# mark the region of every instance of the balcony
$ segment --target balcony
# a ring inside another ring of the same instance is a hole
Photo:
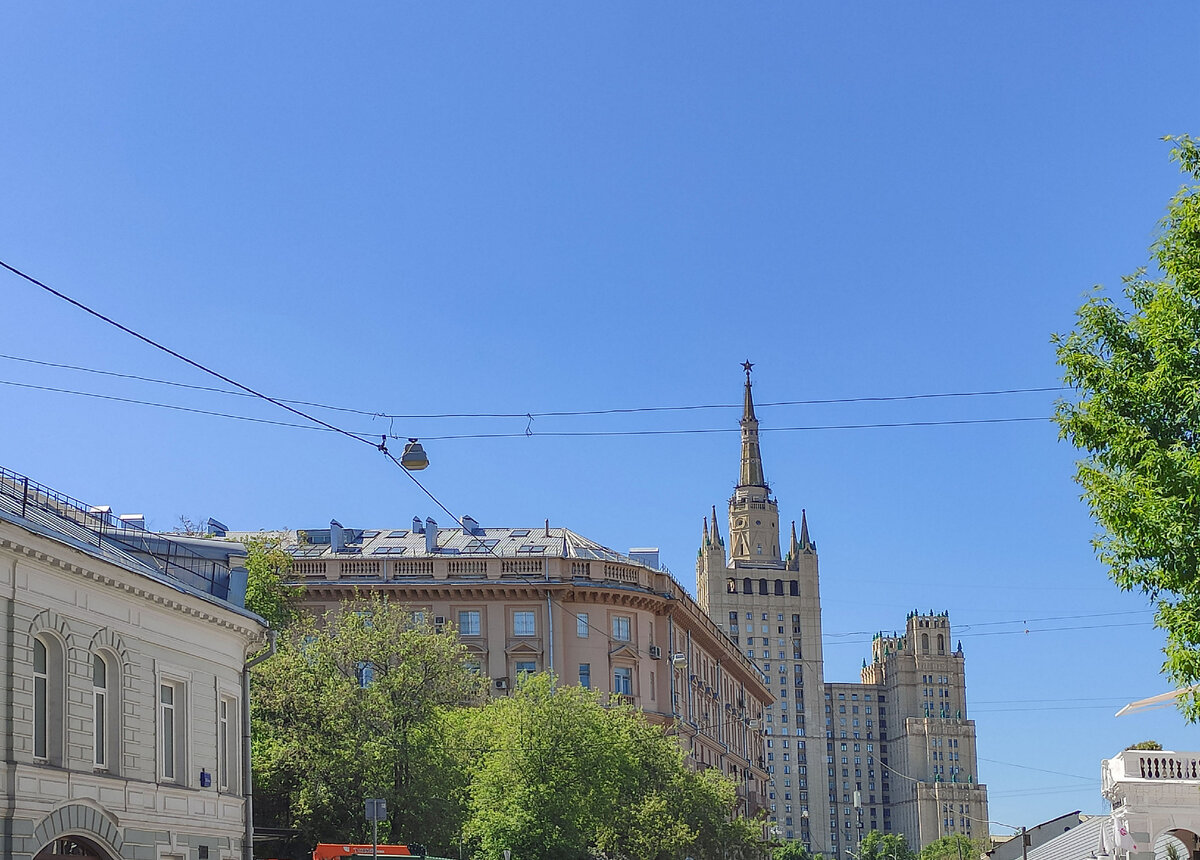
[[[1141,806],[1148,803],[1162,805],[1171,796],[1194,798],[1196,791],[1200,786],[1200,752],[1180,752],[1164,750],[1125,750],[1102,762],[1102,793],[1116,807],[1131,804]]]

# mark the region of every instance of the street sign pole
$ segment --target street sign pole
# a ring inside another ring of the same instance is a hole
[[[387,813],[386,808],[386,801],[383,799],[367,799],[365,802],[365,814],[367,819],[371,821],[372,825],[372,856],[373,860],[378,860],[378,824],[379,820],[386,818]]]

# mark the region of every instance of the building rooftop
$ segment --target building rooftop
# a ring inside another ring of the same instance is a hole
[[[606,561],[634,565],[643,563],[566,528],[545,526],[516,528],[504,527],[457,526],[453,528],[440,528],[430,520],[408,528],[386,529],[354,529],[332,524],[330,528],[302,530],[280,533],[284,550],[299,558],[343,558],[356,556],[364,558],[474,556],[545,558],[550,557]]]
[[[89,505],[0,466],[0,519],[130,571],[163,583],[174,589],[226,605],[248,615],[241,604],[245,594],[231,588],[231,557],[245,554],[239,544],[223,541],[195,539],[146,531],[141,515],[115,516],[109,507]]]

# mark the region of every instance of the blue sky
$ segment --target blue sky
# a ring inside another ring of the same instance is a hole
[[[1056,386],[1051,332],[1067,330],[1085,291],[1145,264],[1157,221],[1181,179],[1160,136],[1197,131],[1197,90],[1179,65],[1200,25],[1194,3],[1064,4],[260,4],[7,5],[1,11],[0,258],[233,378],[275,395],[363,410],[319,415],[355,431],[426,437],[533,431],[533,437],[430,440],[424,483],[452,510],[491,525],[563,524],[618,549],[652,544],[689,588],[703,515],[726,501],[737,474],[736,409],[532,419],[376,419],[369,414],[518,413],[738,403],[742,360],[753,359],[759,402]],[[786,521],[806,508],[821,554],[828,679],[855,679],[872,631],[899,628],[910,608],[949,610],[967,651],[969,690],[994,821],[1026,826],[1074,809],[1101,811],[1099,760],[1149,736],[1174,749],[1198,749],[1197,733],[1171,712],[1113,719],[1120,703],[1167,690],[1144,600],[1109,585],[1088,544],[1094,530],[1071,479],[1074,457],[1048,422],[783,432],[771,428],[1049,416],[1054,394],[760,408],[766,468]],[[286,413],[239,398],[31,365],[22,357],[208,386],[205,377],[5,273],[0,279],[0,463],[90,502],[145,513],[156,527],[213,515],[235,528],[404,525],[415,514],[448,519],[376,450],[343,437],[17,387],[39,385],[287,421]],[[720,429],[726,434],[538,438],[552,431]]]

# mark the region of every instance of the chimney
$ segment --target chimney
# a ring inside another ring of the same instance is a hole
[[[412,530],[413,534],[422,534],[424,531],[421,520],[418,516],[414,516],[412,522]]]
[[[545,520],[545,527],[544,536],[548,537],[550,536],[549,523],[548,517]]]
[[[141,530],[145,530],[145,518],[143,514],[123,514],[118,517],[120,523],[123,527],[134,528]]]
[[[217,537],[225,537],[228,531],[228,527],[225,524],[210,517],[207,521],[207,528],[209,533]]]
[[[471,517],[465,514],[461,517],[460,521],[464,535],[475,535],[479,533],[479,524]]]
[[[341,553],[345,551],[345,537],[344,530],[340,523],[335,520],[331,520],[330,525],[330,531],[331,549],[333,553]]]
[[[429,556],[435,554],[437,548],[438,532],[438,527],[436,522],[431,518],[426,518],[424,529],[426,548],[426,552]]]

